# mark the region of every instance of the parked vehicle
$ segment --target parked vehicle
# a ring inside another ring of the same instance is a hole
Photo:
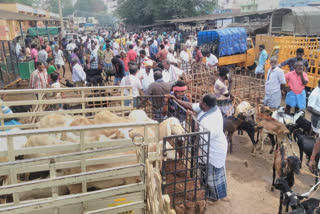
[[[255,54],[254,45],[251,38],[248,38],[245,28],[226,28],[222,29],[210,30],[202,31],[198,32],[198,44],[202,50],[210,51],[213,54],[219,59],[219,66],[230,65],[235,65],[241,67],[249,67],[254,65],[255,61]]]
[[[307,86],[307,87],[311,89],[315,88],[318,84],[318,80],[320,79],[320,51],[319,38],[315,37],[300,37],[284,36],[280,37],[268,35],[256,35],[256,44],[257,48],[260,44],[264,44],[269,55],[267,63],[265,67],[265,72],[269,71],[270,65],[269,61],[272,56],[277,56],[280,63],[288,59],[296,56],[296,50],[299,48],[303,48],[305,53],[303,58],[308,60],[310,68],[307,72],[309,80]],[[282,68],[286,73],[290,71],[288,66],[282,67]]]

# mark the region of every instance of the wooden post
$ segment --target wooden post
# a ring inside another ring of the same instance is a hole
[[[14,146],[13,137],[11,136],[9,136],[5,139],[7,139],[8,157],[8,161],[12,162],[15,161],[15,155]],[[17,176],[16,169],[10,169],[10,184],[17,184]],[[18,205],[20,201],[18,193],[13,193],[13,203],[16,205]]]

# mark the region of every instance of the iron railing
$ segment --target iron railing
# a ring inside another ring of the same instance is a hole
[[[137,98],[137,107],[143,109],[151,118],[161,122],[167,118],[174,117],[178,119],[183,127],[185,132],[179,135],[168,136],[163,138],[163,153],[164,159],[162,163],[162,190],[164,194],[168,194],[170,197],[171,206],[174,208],[183,204],[186,209],[186,202],[188,204],[207,199],[208,187],[207,182],[209,153],[208,149],[210,144],[210,133],[201,126],[193,115],[188,113],[184,108],[173,100],[168,102],[166,101],[164,96],[143,96]]]

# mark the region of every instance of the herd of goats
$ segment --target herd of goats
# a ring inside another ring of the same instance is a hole
[[[292,214],[307,214],[320,213],[320,199],[308,198],[308,195],[300,195],[291,191],[294,184],[294,174],[299,174],[302,166],[303,155],[305,154],[309,162],[313,148],[316,141],[316,134],[312,131],[311,122],[305,118],[305,112],[301,110],[292,115],[285,114],[283,107],[279,107],[277,110],[273,111],[262,105],[252,106],[247,102],[242,102],[237,107],[234,117],[224,118],[224,128],[229,144],[229,151],[232,152],[232,136],[237,129],[240,135],[243,130],[246,131],[253,145],[252,152],[255,156],[257,150],[263,150],[263,142],[268,136],[272,145],[270,155],[274,152],[272,190],[276,189],[280,190],[280,197],[279,214],[282,214],[282,206],[286,205],[286,212]],[[297,142],[299,149],[300,158],[297,157],[292,146],[293,141]],[[318,171],[314,171],[314,175],[317,185],[318,181]],[[289,156],[288,152],[290,146],[293,155]],[[316,157],[316,165],[319,161],[319,153]],[[317,186],[315,185],[311,191],[315,190]],[[288,211],[291,206],[291,212]],[[274,153],[275,145],[276,149]]]

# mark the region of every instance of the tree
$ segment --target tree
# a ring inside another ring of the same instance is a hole
[[[74,12],[74,8],[71,0],[62,0],[61,3],[62,10],[63,16],[67,16],[72,14]],[[58,0],[46,0],[45,5],[46,5],[46,9],[54,13],[59,13],[59,9]]]
[[[78,0],[74,6],[76,10],[94,13],[104,12],[106,9],[105,5],[103,0]]]
[[[141,25],[145,25],[150,24],[154,22],[154,17],[151,12],[146,11],[146,12],[143,10],[147,10],[146,5],[148,4],[148,0],[120,0],[118,4],[118,7],[116,13],[123,19],[126,24],[136,25],[140,24]]]
[[[204,15],[212,13],[216,5],[216,0],[120,0],[119,5],[117,10],[117,14],[123,19],[126,24],[142,25],[151,24],[155,22],[155,20],[166,20],[175,18],[179,18],[190,17],[198,15]]]

